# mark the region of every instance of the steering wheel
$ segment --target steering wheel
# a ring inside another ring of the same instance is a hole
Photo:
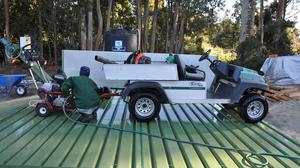
[[[203,60],[208,58],[211,51],[210,49],[204,53],[199,59],[199,61],[203,61]]]

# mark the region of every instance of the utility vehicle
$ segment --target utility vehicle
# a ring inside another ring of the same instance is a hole
[[[106,58],[104,62],[96,56],[95,59],[104,63],[103,68],[106,80],[127,80],[128,82],[121,94],[122,99],[127,103],[131,114],[134,118],[140,121],[149,121],[158,116],[161,108],[161,104],[199,103],[219,103],[225,105],[237,105],[240,115],[246,122],[253,123],[259,122],[265,117],[268,112],[268,104],[263,95],[268,90],[262,73],[242,67],[234,65],[218,60],[211,60],[209,56],[210,49],[199,58],[200,62],[206,60],[210,62],[209,69],[214,73],[214,79],[212,83],[207,86],[206,79],[206,74],[213,74],[210,72],[200,70],[198,66],[184,64],[184,58],[179,55],[175,55],[175,64],[169,64],[165,63],[157,64],[118,64],[114,62],[110,63]]]

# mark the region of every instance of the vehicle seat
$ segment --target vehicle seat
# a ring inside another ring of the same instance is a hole
[[[179,77],[179,80],[195,80],[199,81],[204,80],[204,78],[201,73],[190,73],[185,70],[186,65],[181,61],[179,56],[176,53],[175,58],[175,63],[177,64],[177,68]]]
[[[239,82],[240,78],[241,69],[240,67],[228,64],[228,72],[227,79],[232,82]]]
[[[227,80],[231,82],[235,82],[235,83],[239,82],[240,78],[240,76],[241,68],[237,66],[221,62],[218,64],[218,68],[212,71],[216,72],[215,73],[215,74],[219,79],[223,79]]]
[[[179,78],[179,80],[185,80],[185,71],[184,67],[186,66],[183,66],[178,55],[176,53],[175,58],[175,64],[176,62]]]
[[[198,73],[192,73],[186,72],[185,78],[187,79],[185,80],[193,80],[200,81],[204,81],[204,79],[203,74],[196,72]]]

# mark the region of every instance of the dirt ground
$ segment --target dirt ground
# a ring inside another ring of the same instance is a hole
[[[299,141],[300,141],[300,101],[289,101],[285,102],[273,103],[269,102],[269,113],[264,120],[273,125],[289,135],[295,138]]]

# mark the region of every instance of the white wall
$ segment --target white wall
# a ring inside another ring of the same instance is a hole
[[[72,50],[63,50],[63,58],[62,56],[63,64],[63,69],[67,76],[75,76],[79,75],[79,70],[81,66],[86,66],[90,67],[91,71],[91,75],[90,76],[98,85],[112,87],[122,87],[126,81],[111,81],[105,80],[102,63],[98,62],[94,60],[95,54],[117,62],[123,63],[132,52],[120,52],[98,51],[94,51]],[[199,63],[198,59],[199,59],[200,55],[180,54],[181,58],[183,58],[184,63],[188,65],[199,65],[201,70],[204,70],[206,73],[206,77],[207,87],[209,87],[214,77],[214,75],[209,68],[209,61],[205,60]],[[151,57],[152,62],[155,63],[164,62],[167,56],[168,58],[168,53],[144,53],[145,56]],[[211,59],[215,59],[217,57],[211,57]]]

